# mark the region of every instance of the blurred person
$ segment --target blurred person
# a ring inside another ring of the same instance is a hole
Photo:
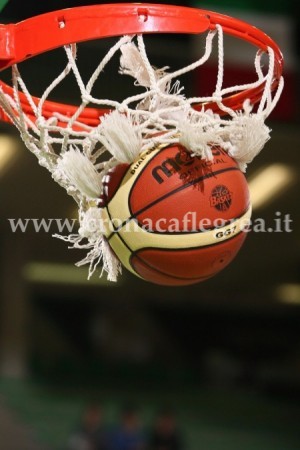
[[[178,427],[177,421],[173,410],[169,408],[165,408],[160,411],[155,420],[153,428],[150,432],[149,439],[149,445],[148,450],[183,450],[184,448],[182,437]]]
[[[140,423],[138,412],[137,408],[132,405],[127,405],[123,407],[121,414],[120,423],[112,433],[110,443],[109,450],[146,450],[146,445],[145,436]]]
[[[108,450],[106,433],[104,429],[103,422],[103,415],[102,408],[97,404],[91,404],[87,406],[82,415],[81,420],[78,426],[71,435],[68,442],[67,446],[67,450]]]

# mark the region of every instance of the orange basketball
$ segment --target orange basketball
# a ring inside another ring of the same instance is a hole
[[[142,154],[139,160],[130,165],[122,164],[113,169],[106,178],[104,186],[103,201],[105,220],[105,236],[114,252],[126,268],[136,275],[150,282],[165,285],[186,285],[199,282],[213,276],[229,264],[242,246],[246,236],[245,223],[250,220],[251,210],[247,182],[235,161],[222,148],[214,147],[212,162],[193,156],[178,144],[162,148],[155,149]]]

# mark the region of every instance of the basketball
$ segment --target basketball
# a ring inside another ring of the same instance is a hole
[[[251,210],[247,182],[236,162],[220,146],[212,149],[213,157],[211,161],[192,156],[185,148],[179,145],[163,147],[148,151],[132,164],[120,164],[110,171],[105,179],[102,199],[105,221],[105,236],[110,246],[123,265],[134,274],[143,279],[157,284],[173,286],[193,284],[210,278],[226,267],[234,258],[244,242],[246,235],[245,221],[250,220]]]

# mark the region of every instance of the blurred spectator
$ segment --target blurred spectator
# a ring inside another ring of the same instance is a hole
[[[97,404],[92,404],[87,407],[83,413],[80,424],[77,428],[71,435],[67,446],[67,450],[108,450],[106,439],[106,434],[104,430],[103,423],[103,415],[101,407]]]
[[[133,405],[128,405],[123,408],[121,415],[121,419],[120,424],[114,431],[111,436],[110,450],[142,450],[146,449],[145,441],[145,437],[140,424],[138,413],[137,409]]]
[[[149,450],[183,450],[184,447],[181,434],[179,430],[174,412],[170,409],[163,409],[158,415],[155,421],[153,429],[150,433],[149,440]]]

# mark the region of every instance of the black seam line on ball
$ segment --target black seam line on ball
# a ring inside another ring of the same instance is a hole
[[[137,255],[133,253],[131,253],[129,262],[133,270],[144,280],[149,281],[141,275],[140,274],[133,265],[132,262],[132,258],[134,257],[138,259],[141,262],[148,268],[154,271],[158,274],[162,275],[171,279],[174,279],[184,281],[188,281],[203,280],[208,278],[213,275],[203,277],[197,276],[199,277],[195,277],[189,278],[181,277],[169,274],[158,269],[154,266],[145,261],[140,257]]]
[[[208,178],[227,172],[235,170],[240,170],[236,167],[229,167],[231,168],[221,169],[217,171],[207,174],[185,184],[169,192],[158,199],[153,201],[146,206],[137,211],[135,214],[133,214],[116,229],[111,234],[107,239],[109,241],[114,233],[117,232],[125,225],[131,220],[136,218],[140,214],[144,213],[148,209],[176,193],[181,191],[202,181]],[[108,205],[107,206],[107,210],[109,210]],[[111,215],[110,218],[111,220]]]
[[[110,222],[112,225],[114,229],[114,231],[112,231],[110,235],[106,238],[108,242],[109,242],[112,237],[117,233],[118,235],[118,231],[119,231],[121,227],[116,228],[112,220],[112,218],[109,208],[109,204],[107,204],[106,208],[110,221]],[[125,223],[126,225],[126,222]]]
[[[238,220],[242,218],[249,210],[251,205],[250,206],[250,202],[247,207],[239,216],[226,220],[222,226],[218,227],[211,227],[207,228],[204,230],[198,229],[200,230],[180,231],[176,232],[168,231],[144,230],[146,231],[150,234],[157,234],[169,236],[169,235],[176,236],[182,236],[192,234],[206,233],[206,232],[215,230],[216,232],[221,228],[227,227],[231,225],[234,226]],[[138,225],[142,228],[143,225],[136,219]]]
[[[241,231],[234,236],[233,236],[225,240],[217,242],[214,244],[210,244],[205,246],[199,247],[193,247],[182,249],[168,249],[157,247],[145,247],[135,251],[133,251],[128,244],[118,232],[116,234],[123,244],[126,246],[130,253],[129,262],[131,267],[137,275],[141,276],[134,266],[132,264],[132,258],[135,257],[147,267],[152,270],[155,270],[159,274],[166,276],[172,279],[182,280],[188,281],[205,279],[210,277],[213,275],[209,275],[204,277],[178,277],[162,271],[147,262],[140,256],[138,254],[139,251],[152,249],[153,250],[161,250],[171,252],[177,252],[189,250],[197,250],[211,247],[218,244],[218,243],[222,243],[227,242],[234,239],[240,235],[243,232]],[[141,278],[145,279],[144,277]]]
[[[211,247],[219,243],[226,242],[235,238],[243,232],[241,231],[234,236],[233,236],[223,241],[217,242],[215,244],[211,244],[201,247],[194,247],[183,249],[167,249],[156,247],[146,247],[136,251],[131,251],[131,253],[129,261],[131,266],[133,270],[141,276],[137,271],[132,265],[131,261],[133,257],[135,257],[150,269],[154,270],[158,273],[171,278],[184,281],[188,281],[206,279],[213,276],[214,274],[203,277],[178,277],[174,275],[169,274],[158,269],[154,266],[143,260],[143,258],[137,254],[141,250],[146,250],[150,249],[157,250],[163,250],[171,252],[175,251],[178,252],[188,250],[195,250]],[[127,247],[129,248],[119,234],[118,235]]]
[[[167,277],[171,279],[173,279],[185,281],[191,281],[205,279],[209,277],[200,277],[184,278],[166,273],[158,269],[142,259],[137,253],[138,252],[133,252],[129,245],[127,243],[119,233],[117,231],[117,236],[130,252],[129,263],[131,267],[132,270],[140,277],[144,280],[148,281],[147,279],[141,276],[132,263],[132,260],[133,256],[146,266],[148,268],[155,271],[156,273]]]
[[[242,230],[233,236],[231,236],[226,239],[217,241],[213,243],[201,246],[188,247],[182,248],[174,248],[154,247],[143,247],[140,249],[133,251],[131,250],[132,254],[137,256],[139,256],[135,254],[142,250],[158,250],[168,252],[177,252],[190,251],[204,249],[210,248],[222,243],[228,242],[232,240],[233,240],[240,235],[240,234],[244,232]]]
[[[162,144],[158,147],[159,152],[155,150],[151,156],[144,165],[140,171],[137,177],[136,176],[132,185],[127,199],[128,209],[130,213],[130,218],[134,216],[132,212],[131,206],[130,201],[131,203],[131,197],[135,187],[138,181],[141,177],[142,175],[149,166],[155,159],[156,157],[162,153],[162,151],[172,147],[174,145]]]

